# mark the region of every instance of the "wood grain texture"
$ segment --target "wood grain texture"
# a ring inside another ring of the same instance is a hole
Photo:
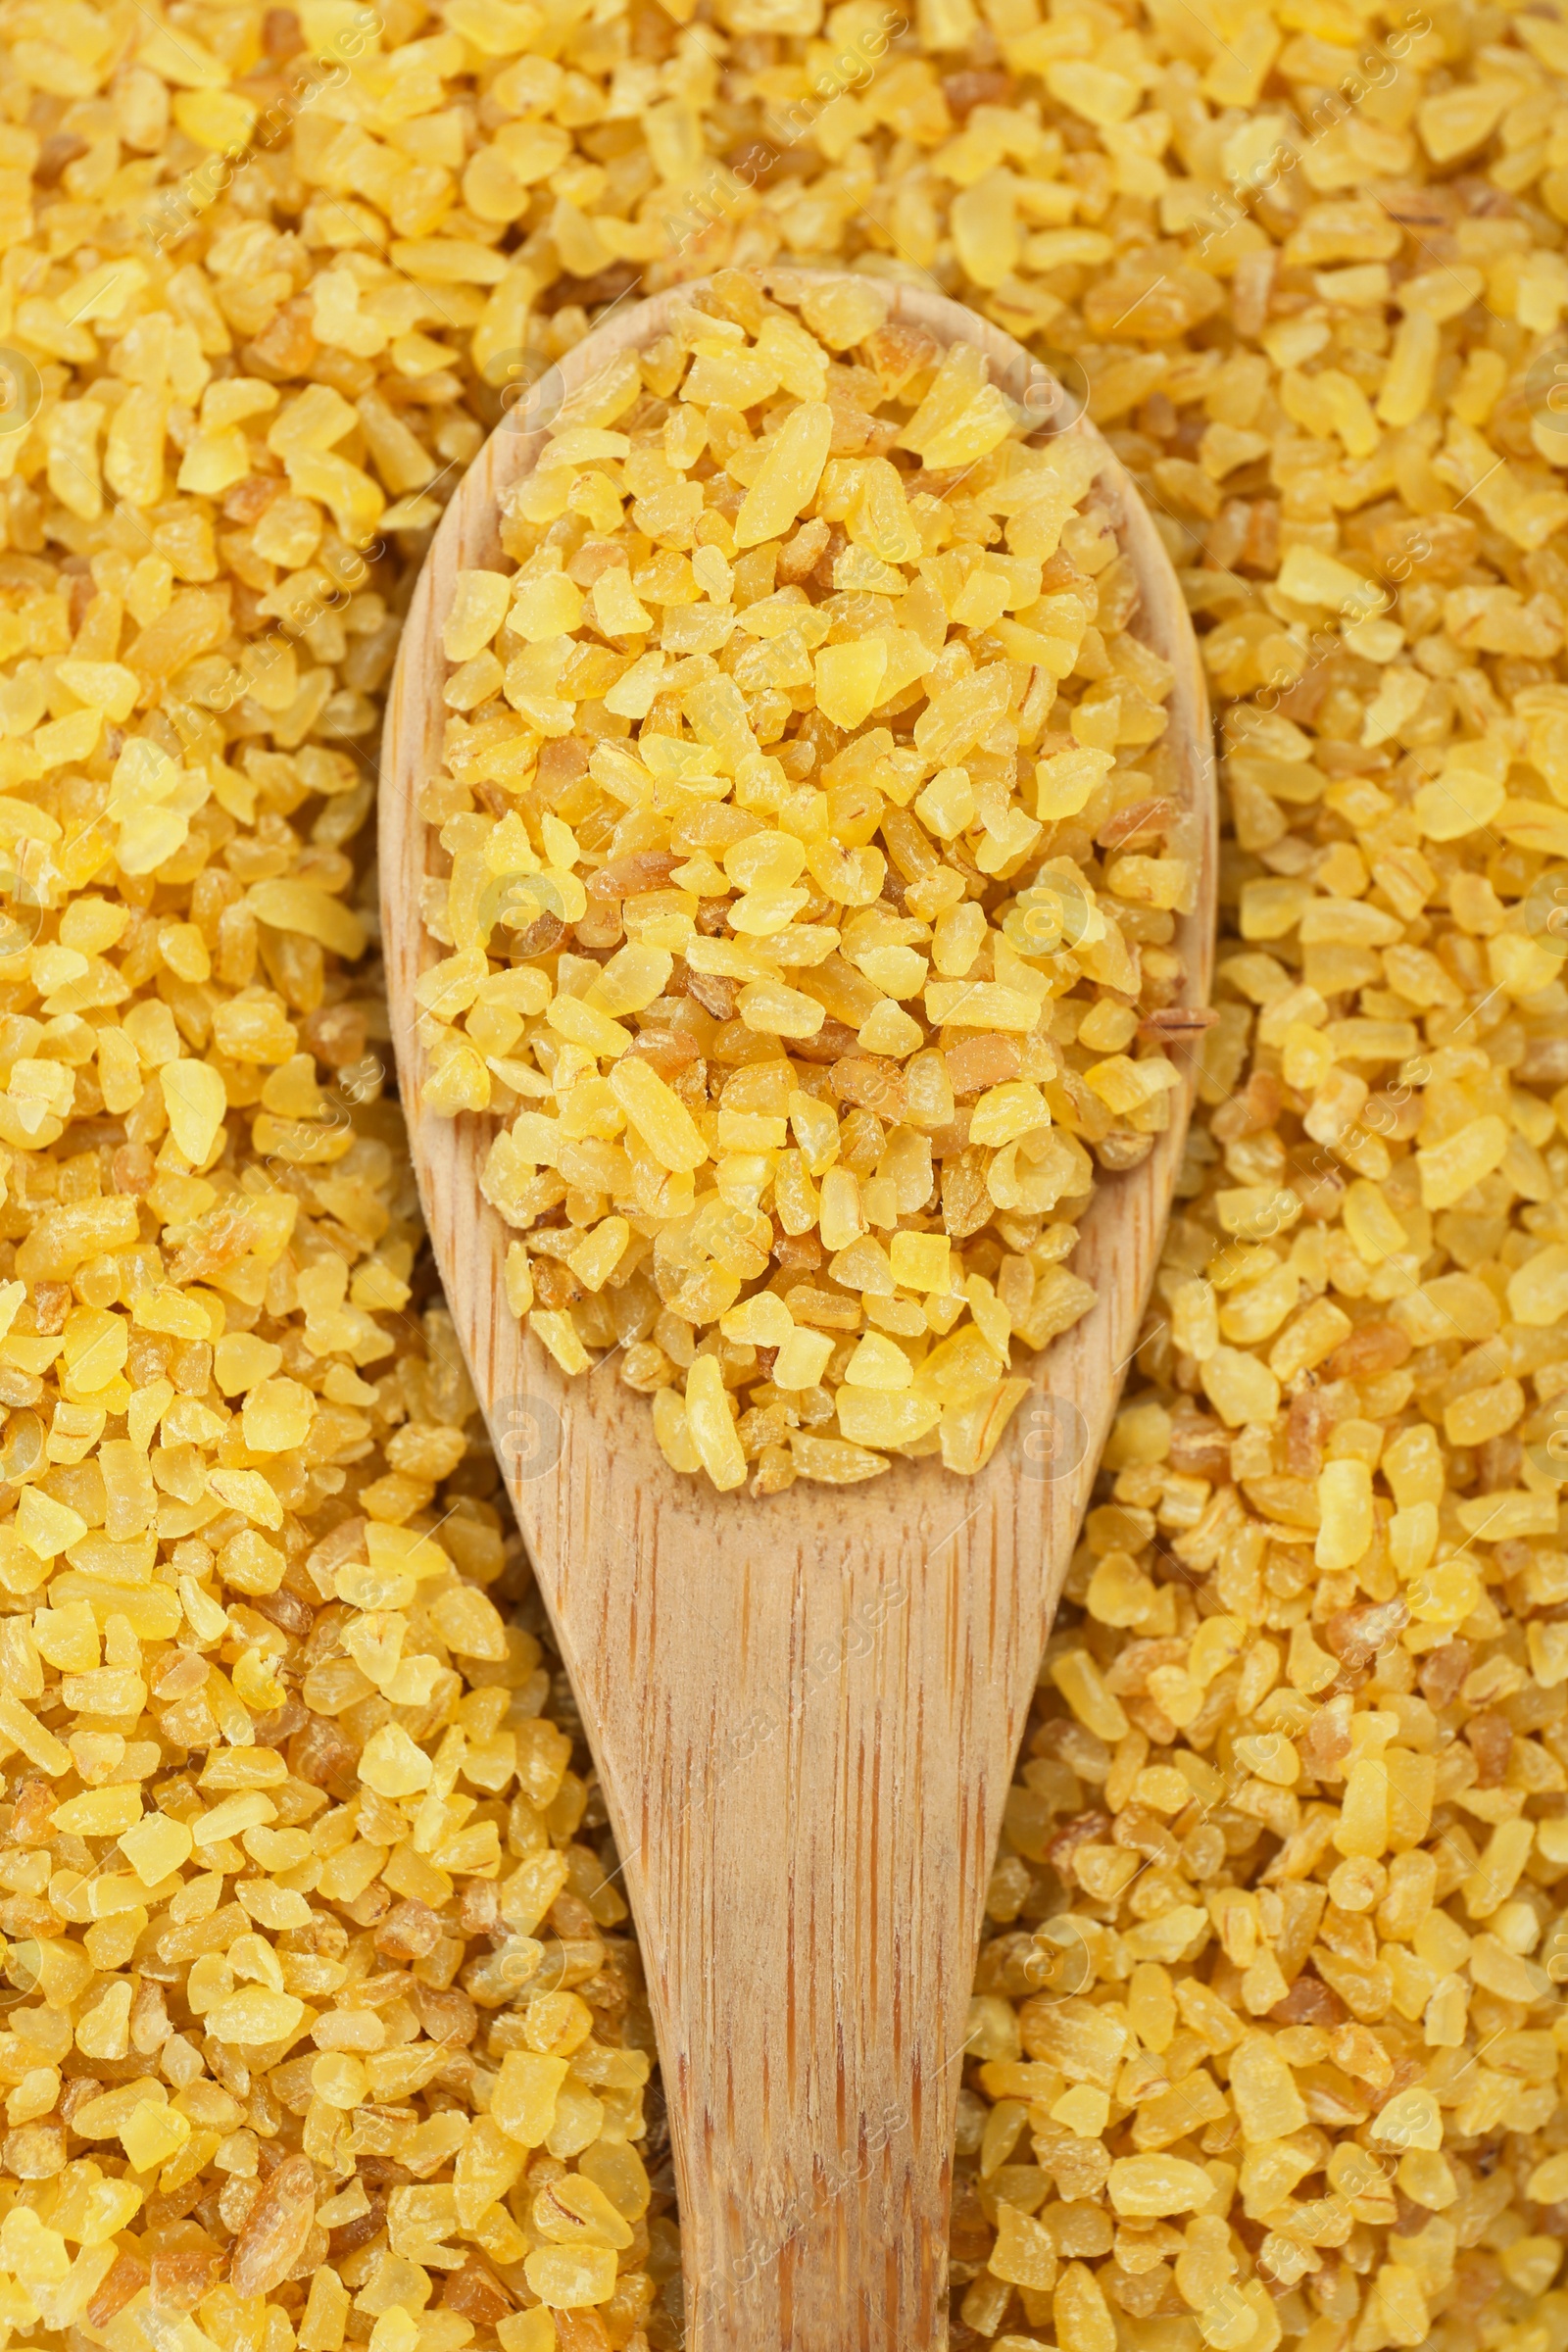
[[[536,462],[541,389],[482,451],[442,521],[415,598],[389,704],[380,819],[386,959],[404,1104],[425,1211],[448,1298],[596,1754],[648,1972],[679,2180],[691,2352],[919,2352],[946,2344],[948,2180],[967,2001],[1000,1817],[1052,1617],[1152,1276],[1189,1107],[1190,1089],[1142,1168],[1101,1180],[1073,1264],[1101,1293],[1091,1314],[1033,1362],[1033,1389],[985,1473],[965,1482],[927,1459],[848,1491],[805,1486],[759,1503],[672,1474],[657,1449],[648,1401],[617,1384],[612,1361],[569,1384],[506,1308],[501,1278],[508,1231],[479,1196],[478,1173],[495,1122],[429,1115],[411,1014],[414,982],[441,954],[417,913],[435,838],[416,812],[416,790],[441,764],[441,622],[457,568],[498,563],[497,504]],[[1177,928],[1190,1004],[1207,1002],[1214,911],[1214,792],[1207,706],[1189,620],[1155,529],[1100,435],[1079,421],[1096,446],[1145,599],[1139,629],[1176,667],[1172,727],[1206,842],[1198,909]],[[941,297],[892,288],[898,316],[984,350],[996,379],[1019,396],[1040,367],[989,323]],[[657,337],[687,286],[622,312],[562,363],[567,392],[615,351]]]

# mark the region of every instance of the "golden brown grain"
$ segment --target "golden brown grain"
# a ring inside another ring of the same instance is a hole
[[[994,389],[977,351],[911,334],[872,281],[721,271],[642,360],[623,354],[572,394],[502,521],[512,570],[462,570],[445,619],[449,766],[421,794],[447,858],[424,917],[449,950],[416,986],[436,1111],[500,1115],[480,1185],[509,1226],[508,1296],[568,1376],[611,1348],[627,1383],[652,1396],[658,1442],[674,1469],[764,1495],[804,1477],[851,1484],[928,1451],[964,1475],[984,1467],[1028,1385],[1014,1359],[1079,1320],[1095,1292],[1065,1266],[1099,1166],[1124,1171],[1149,1154],[1180,1079],[1149,1019],[1167,1008],[1178,974],[1140,963],[1191,903],[1196,870],[1164,731],[1171,670],[1132,630],[1139,598],[1080,435],[1028,442],[1032,419]],[[785,553],[807,532],[819,552],[808,577],[778,583]],[[1147,849],[1090,864],[1097,842],[1141,840]]]
[[[0,944],[0,1548],[6,2017],[0,2318],[18,2342],[141,2352],[140,2314],[217,2346],[592,2352],[678,2341],[678,2247],[660,2172],[645,2209],[638,2094],[651,2039],[582,1751],[578,1771],[448,1321],[423,1293],[367,937],[373,730],[408,582],[454,479],[501,410],[624,290],[780,260],[935,278],[1056,364],[1139,479],[1183,576],[1222,712],[1230,816],[1221,975],[1180,1213],[1056,1635],[993,1882],[958,2124],[955,2342],[1148,2352],[1379,2352],[1386,2344],[1561,2352],[1568,2147],[1562,2101],[1568,1560],[1559,1501],[1568,1356],[1565,616],[1561,393],[1568,34],[1556,12],[922,2],[912,26],[874,0],[459,1],[117,11],[18,0],[3,32],[0,825],[11,916]],[[781,540],[776,581],[807,582],[831,544],[814,517]],[[541,1255],[533,1295],[570,1326],[575,1274]],[[452,707],[466,724],[492,692],[482,639]],[[626,1349],[633,1381],[667,1389],[657,1330]]]

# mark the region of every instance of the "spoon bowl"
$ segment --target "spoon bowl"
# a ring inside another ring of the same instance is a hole
[[[385,956],[402,1098],[428,1228],[452,1313],[592,1746],[640,1939],[662,2068],[679,2192],[690,2352],[920,2352],[946,2344],[950,2176],[970,1985],[1002,1811],[1049,1632],[1126,1366],[1135,1348],[1179,1165],[1196,1072],[1197,1035],[1167,1041],[1182,1075],[1167,1129],[1136,1169],[1100,1176],[1072,1263],[1099,1293],[1086,1317],[1030,1361],[1031,1390],[986,1469],[966,1481],[929,1457],[847,1490],[806,1485],[759,1501],[673,1473],[657,1446],[648,1400],[618,1384],[611,1362],[569,1383],[508,1308],[502,1278],[508,1229],[480,1196],[478,1176],[496,1120],[430,1112],[413,997],[419,974],[443,955],[418,912],[438,839],[417,810],[418,786],[440,766],[445,670],[439,632],[458,569],[499,564],[501,502],[535,466],[554,410],[617,353],[657,341],[700,281],[622,310],[574,348],[481,451],[445,514],[413,600],[389,703],[380,826]],[[1206,699],[1191,624],[1163,544],[1123,468],[1085,416],[1076,417],[1143,594],[1137,630],[1175,669],[1168,733],[1201,840],[1196,906],[1175,927],[1187,1004],[1207,1003],[1215,905],[1214,782]],[[879,280],[895,318],[984,352],[994,382],[1050,420],[1060,414],[1043,367],[988,321],[944,297]],[[1042,1942],[1041,1989],[1078,1991],[1070,1934]]]

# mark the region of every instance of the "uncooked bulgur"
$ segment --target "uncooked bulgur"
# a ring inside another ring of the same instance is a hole
[[[1126,1172],[1148,1157],[1181,1081],[1158,1027],[1187,974],[1167,943],[1196,899],[1198,825],[1166,729],[1172,668],[1132,630],[1141,596],[1083,434],[1026,441],[1032,419],[992,385],[982,354],[893,318],[874,281],[723,271],[645,353],[623,352],[573,391],[506,510],[500,537],[516,570],[460,570],[445,625],[448,769],[420,792],[449,871],[427,894],[424,922],[451,951],[416,983],[430,1109],[500,1114],[480,1187],[518,1238],[506,1256],[509,1298],[568,1376],[611,1348],[624,1383],[652,1396],[656,1436],[672,1468],[761,1496],[807,1479],[853,1484],[926,1452],[966,1476],[986,1465],[1029,1385],[1011,1361],[1078,1322],[1096,1292],[1066,1267],[1098,1166]]]
[[[142,2352],[141,2312],[196,2346],[593,2352],[678,2341],[678,2252],[661,2165],[636,2160],[650,2034],[594,1789],[443,1313],[422,1289],[416,1213],[381,1078],[367,844],[377,709],[411,574],[451,485],[506,404],[626,290],[775,260],[934,278],[1055,364],[1137,476],[1182,574],[1223,712],[1229,814],[1220,976],[1187,1174],[1155,1302],[1053,1643],[993,1885],[959,2120],[955,2342],[1084,2352],[1378,2352],[1387,2344],[1564,2352],[1568,1928],[1568,1552],[1560,1513],[1568,1297],[1566,496],[1568,28],[1554,9],[933,0],[906,19],[872,0],[495,0],[147,10],[20,0],[5,17],[0,142],[1,828],[12,888],[0,965],[5,1819],[0,1918],[9,1962],[0,2322],[22,2343]]]

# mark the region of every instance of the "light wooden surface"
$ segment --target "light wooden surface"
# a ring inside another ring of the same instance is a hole
[[[1098,1306],[1033,1363],[1034,1389],[985,1473],[965,1482],[927,1459],[848,1491],[806,1486],[759,1503],[672,1474],[655,1445],[649,1401],[616,1384],[613,1362],[568,1384],[507,1309],[500,1278],[508,1232],[477,1191],[493,1121],[427,1114],[411,1016],[413,983],[441,954],[417,916],[434,837],[416,811],[416,787],[440,767],[443,617],[456,568],[498,563],[497,503],[533,466],[541,441],[523,411],[490,439],[446,514],[414,600],[389,705],[380,820],[386,958],[404,1107],[437,1263],[601,1772],[649,1980],[678,2171],[690,2352],[917,2352],[947,2343],[947,2219],[955,2108],[984,1893],[1040,1657],[1153,1272],[1189,1102],[1140,1169],[1101,1179],[1072,1266],[1098,1284]],[[1116,462],[1088,423],[1145,596],[1139,629],[1177,668],[1171,718],[1206,844],[1199,909],[1177,927],[1189,1004],[1207,1002],[1214,910],[1213,774],[1206,700],[1190,625],[1158,537]],[[985,350],[996,379],[1019,395],[1040,368],[997,329],[945,298],[895,288],[897,315]],[[623,310],[562,364],[567,391],[618,349],[654,339],[690,285]]]

